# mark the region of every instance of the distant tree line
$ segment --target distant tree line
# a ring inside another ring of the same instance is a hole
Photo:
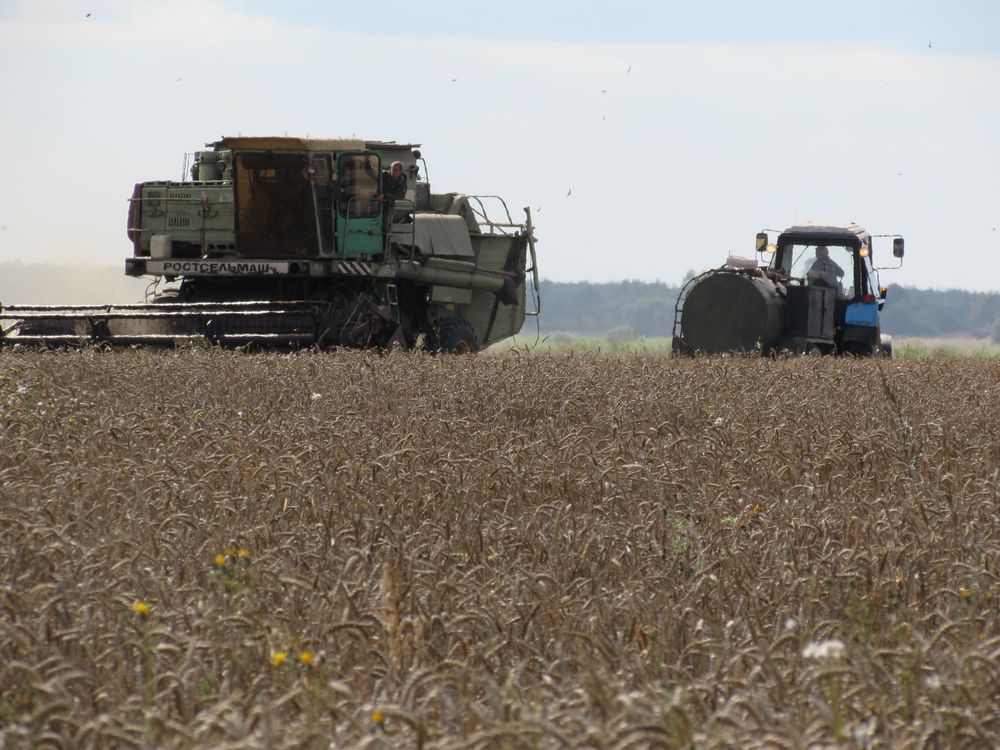
[[[675,305],[681,287],[663,284],[637,281],[625,281],[598,283],[584,282],[566,283],[542,280],[541,287],[542,312],[540,322],[543,333],[564,332],[579,334],[631,337],[642,336],[670,336],[673,325]]]
[[[882,320],[883,329],[888,333],[903,336],[949,336],[958,335],[991,336],[997,333],[997,323],[1000,319],[1000,293],[971,292],[962,290],[926,290],[890,285]]]
[[[656,282],[624,281],[599,283],[585,282],[556,282],[543,280],[541,284],[542,312],[540,323],[542,331],[549,334],[557,332],[618,337],[669,336],[672,331],[679,286]],[[1000,293],[918,289],[902,286],[890,286],[882,320],[883,332],[900,336],[938,337],[964,335],[987,337],[1000,341]]]

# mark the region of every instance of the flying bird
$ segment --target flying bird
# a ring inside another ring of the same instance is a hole
[[[568,198],[571,194],[572,190],[570,188],[566,194]]]
[[[632,67],[630,63],[626,71],[626,74],[628,74],[631,70]]]
[[[607,90],[601,90],[602,95],[607,93]]]
[[[451,81],[452,83],[457,82],[458,78],[452,78]]]
[[[932,47],[932,42],[929,42],[928,45],[928,49],[931,49]]]
[[[88,18],[90,18],[92,14],[91,12],[87,12],[85,17]]]

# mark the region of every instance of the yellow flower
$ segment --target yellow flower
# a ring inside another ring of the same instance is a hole
[[[314,658],[313,653],[307,650],[302,650],[304,651],[299,652],[299,660],[304,664],[308,666],[313,664]]]
[[[145,617],[149,615],[151,611],[150,605],[144,601],[138,600],[133,604],[132,609],[134,613],[142,617]]]
[[[968,599],[971,595],[971,591],[967,588],[963,587],[959,589],[959,596],[963,599]]]
[[[277,667],[284,663],[287,658],[287,652],[283,651],[275,651],[271,656],[270,661],[272,665]]]
[[[754,514],[758,514],[761,512],[762,508],[762,504],[758,503],[755,503],[753,507],[753,512]]]
[[[227,564],[227,560],[226,556],[221,554],[217,554],[214,558],[214,564],[218,567],[223,567]]]
[[[245,548],[240,548],[237,553],[239,557],[245,560],[249,560],[250,556],[249,550]]]
[[[385,716],[383,712],[377,709],[372,712],[371,716],[372,720],[375,724],[380,726],[384,724],[385,720]]]
[[[228,548],[226,551],[226,555],[229,557],[235,557],[236,555],[236,550],[233,548]]]

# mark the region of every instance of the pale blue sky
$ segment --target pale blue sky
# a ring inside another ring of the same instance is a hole
[[[719,265],[728,254],[752,254],[754,233],[804,220],[857,221],[876,233],[901,233],[908,239],[906,264],[882,280],[917,286],[1000,290],[1000,7],[1000,2],[787,2],[615,3],[323,2],[237,2],[229,0],[71,0],[0,2],[0,90],[6,178],[0,186],[0,260],[80,261],[120,266],[130,247],[124,235],[126,202],[135,181],[181,177],[183,155],[226,133],[354,136],[422,143],[434,189],[502,194],[514,209],[533,205],[543,275],[556,280],[681,279],[687,270]]]
[[[1000,48],[1000,6],[992,0],[945,1],[911,0],[717,0],[680,1],[618,0],[614,2],[543,2],[524,0],[473,4],[465,0],[420,3],[409,0],[385,0],[379,3],[291,2],[279,13],[286,22],[362,32],[395,28],[409,34],[451,37],[478,37],[575,42],[642,42],[779,43],[820,42],[865,43],[902,50],[913,49],[937,38],[939,44],[969,52],[997,52]],[[229,7],[270,14],[276,3],[266,0],[225,3]]]

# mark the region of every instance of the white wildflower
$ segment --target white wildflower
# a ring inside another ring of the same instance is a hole
[[[797,629],[798,625],[797,620],[793,617],[789,617],[785,622],[784,627],[786,631],[793,631]]]
[[[723,419],[721,417],[717,417],[714,421],[713,423],[715,427],[719,427],[723,425],[724,423]]]
[[[319,400],[321,398],[321,394],[317,392],[313,392],[311,396],[311,399],[315,401],[315,400]]]
[[[925,678],[924,683],[927,688],[931,690],[935,690],[939,689],[942,685],[942,681],[939,675],[932,673]]]
[[[862,748],[867,748],[871,747],[875,737],[877,726],[877,716],[872,716],[866,721],[862,721],[852,729],[852,736],[857,747]]]
[[[28,392],[29,388],[25,385],[20,383],[17,387],[16,391],[17,393],[22,395]]]
[[[839,658],[844,655],[845,647],[842,641],[835,639],[807,643],[803,649],[802,654],[804,658],[820,661],[830,660]]]

